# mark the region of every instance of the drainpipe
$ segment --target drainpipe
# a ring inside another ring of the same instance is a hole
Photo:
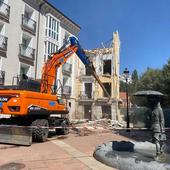
[[[41,10],[43,6],[45,3],[46,2],[44,2],[40,4],[39,7],[38,12],[39,10],[38,19],[37,32],[37,42],[36,47],[37,51],[36,49],[36,55],[35,68],[35,80],[37,76],[37,71],[38,59],[39,45],[39,34],[40,22],[40,18]]]

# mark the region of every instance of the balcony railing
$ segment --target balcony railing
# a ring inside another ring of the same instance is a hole
[[[0,0],[0,17],[5,20],[8,21],[9,21],[10,10],[10,6],[6,4],[2,1]]]
[[[34,19],[29,18],[24,15],[22,15],[22,27],[24,30],[29,32],[35,35],[36,31],[36,21],[32,20]]]
[[[81,69],[79,73],[79,77],[80,81],[81,81],[85,82],[83,81],[90,82],[94,82],[94,75],[93,77],[90,71],[90,73],[86,71],[86,73],[84,69]]]
[[[79,77],[81,81],[86,82],[94,82],[94,80],[95,80],[93,76],[81,75]]]
[[[5,79],[5,71],[0,70],[0,85],[4,85]]]
[[[66,63],[62,66],[62,70],[64,73],[71,74],[72,70],[72,65],[68,63]]]
[[[8,38],[2,35],[0,35],[0,50],[5,51],[7,51],[7,42]]]
[[[63,88],[63,94],[67,95],[68,96],[72,95],[71,94],[71,86],[69,86],[65,85]]]
[[[20,44],[20,48],[19,55],[22,57],[26,57],[28,59],[34,60],[35,58],[35,49],[32,48],[24,45],[25,44]]]
[[[88,99],[93,100],[94,98],[94,92],[90,91],[92,92],[88,91],[80,91],[80,96],[79,94],[80,99],[86,100],[90,100]]]

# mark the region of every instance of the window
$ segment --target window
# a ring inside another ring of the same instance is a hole
[[[86,96],[90,99],[92,98],[92,83],[84,83],[85,88],[85,92]]]
[[[92,116],[92,105],[84,105],[84,118],[87,119],[91,120]]]
[[[71,78],[69,76],[63,75],[63,82],[62,80],[63,86],[71,86]]]
[[[109,94],[111,97],[111,83],[103,83],[104,86],[106,90]],[[103,91],[103,97],[108,97],[106,93]]]
[[[111,75],[111,60],[103,60],[103,74],[107,74]]]
[[[34,53],[34,49],[32,47],[32,41],[33,41],[32,37],[29,36],[25,34],[22,34],[22,41],[20,45],[20,55],[25,56],[31,58],[33,57]]]
[[[63,44],[65,44],[68,39],[70,35],[68,32],[65,32],[65,35],[63,40]]]
[[[22,43],[24,47],[28,47],[30,42],[30,40],[28,39],[23,38],[22,41]]]
[[[4,4],[4,0],[1,0],[0,3],[0,7]]]
[[[1,23],[0,21],[0,33],[1,35],[5,35],[5,28],[4,23]]]
[[[22,44],[26,47],[32,47],[32,41],[33,41],[32,37],[27,35],[28,34],[22,34]]]
[[[23,74],[28,76],[29,72],[30,66],[26,65],[21,63],[20,70],[20,75],[24,75]]]
[[[21,43],[22,47],[22,51],[25,56],[29,55],[30,49],[32,47],[31,43],[32,45],[32,37],[30,37],[25,34],[23,34],[22,37],[22,45]]]
[[[0,6],[3,6],[3,4],[8,4],[8,0],[0,0]]]
[[[56,52],[57,52],[58,48],[59,47],[55,44],[51,42],[47,41],[45,43],[45,50],[46,56],[48,56]]]
[[[111,106],[102,106],[102,118],[112,119],[111,118]]]
[[[33,18],[34,10],[28,6],[26,5],[25,4],[25,9],[24,14],[25,18],[30,19],[32,19]]]
[[[91,76],[92,74],[91,68],[87,67],[85,68],[86,74],[87,76]]]
[[[58,36],[59,32],[59,24],[60,26],[59,22],[60,21],[58,21],[52,17],[51,16],[47,16],[47,18],[46,22],[47,20],[46,25],[46,36],[53,39],[53,40],[58,41],[59,39],[59,34]]]
[[[45,57],[47,60],[47,56],[48,56],[56,52],[57,52],[59,43],[58,41],[59,39],[59,26],[60,24],[58,20],[57,20],[49,14],[48,16],[47,14],[46,21],[46,29],[45,33],[46,37],[45,48]]]
[[[67,76],[63,76],[63,86],[65,86],[68,80],[68,77]]]

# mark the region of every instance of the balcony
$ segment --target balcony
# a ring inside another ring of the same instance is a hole
[[[65,74],[70,75],[72,72],[72,65],[68,63],[65,63],[62,67],[62,72]]]
[[[24,15],[22,15],[22,28],[23,30],[28,32],[34,35],[36,34],[36,21],[32,20],[34,19],[29,18]]]
[[[4,57],[6,57],[7,46],[7,42],[8,38],[2,35],[0,35],[0,55]]]
[[[4,85],[5,79],[5,71],[0,70],[0,85]]]
[[[0,0],[0,19],[5,20],[3,21],[9,22],[10,10],[10,6],[4,3],[4,2]]]
[[[94,99],[94,92],[82,91],[80,91],[80,93],[79,97],[82,99]]]
[[[19,57],[20,61],[30,65],[34,65],[35,53],[35,49],[32,48],[24,45],[25,44],[20,44],[19,53]]]
[[[94,77],[91,75],[80,75],[80,81],[85,82],[89,82],[90,83],[94,82]]]
[[[80,105],[82,102],[82,104],[92,102],[94,102],[94,95],[95,93],[91,91],[92,92],[84,91],[80,91],[79,98]]]
[[[87,82],[91,83],[94,82],[95,79],[94,78],[92,74],[92,71],[90,69],[86,68],[85,69],[85,70],[82,68],[79,73],[79,80],[83,82]]]
[[[63,94],[65,94],[65,95],[70,97],[71,95],[71,86],[68,86],[66,84],[63,88]]]

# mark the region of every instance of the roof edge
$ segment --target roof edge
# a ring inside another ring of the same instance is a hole
[[[66,18],[80,29],[82,28],[76,23],[68,17],[62,12],[55,7],[54,5],[49,2],[47,1],[49,0],[42,0],[54,9],[61,14]]]

